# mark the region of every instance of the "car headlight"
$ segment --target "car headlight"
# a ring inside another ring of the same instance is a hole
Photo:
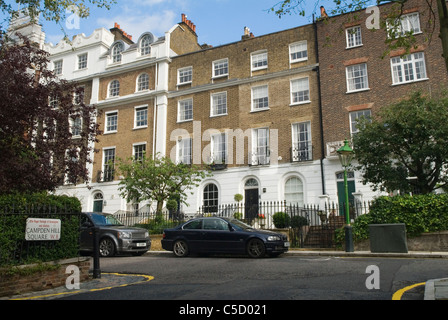
[[[145,238],[149,238],[149,232],[147,232],[149,231],[145,232]]]
[[[279,236],[270,236],[266,239],[269,241],[279,241],[281,240]]]
[[[132,236],[131,232],[121,231],[118,233],[118,237],[122,239],[131,239],[132,237]]]

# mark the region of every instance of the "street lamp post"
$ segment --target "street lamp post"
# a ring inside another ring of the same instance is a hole
[[[346,248],[346,252],[354,252],[353,236],[350,218],[349,203],[348,185],[347,172],[347,168],[349,167],[354,156],[354,152],[350,146],[348,140],[345,139],[344,146],[340,148],[337,152],[341,163],[344,169],[344,177],[345,199],[345,211],[346,219],[345,234]]]

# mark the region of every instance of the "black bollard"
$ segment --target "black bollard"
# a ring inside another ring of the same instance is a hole
[[[93,274],[93,278],[96,279],[100,279],[101,277],[100,263],[99,256],[99,228],[95,227],[93,229],[93,242],[94,240],[93,247],[93,257],[94,263]]]

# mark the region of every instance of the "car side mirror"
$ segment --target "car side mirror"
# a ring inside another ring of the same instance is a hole
[[[81,228],[89,228],[93,227],[93,224],[89,221],[85,221],[87,222],[82,223]]]
[[[231,224],[228,224],[229,231],[232,231],[230,232],[234,231],[235,231],[235,230]]]

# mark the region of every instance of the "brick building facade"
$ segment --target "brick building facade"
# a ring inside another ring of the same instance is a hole
[[[428,3],[416,0],[410,0],[405,3],[403,9],[398,5],[381,5],[378,12],[383,24],[398,10],[402,10],[401,22],[403,26],[403,31],[413,31],[416,42],[407,55],[404,49],[390,50],[386,42],[387,36],[387,28],[372,29],[371,24],[372,12],[362,11],[333,17],[317,23],[319,50],[319,63],[321,82],[322,126],[325,151],[325,188],[330,201],[338,201],[338,194],[343,195],[341,166],[335,151],[342,145],[345,139],[349,139],[357,132],[356,119],[363,116],[372,117],[377,110],[409,95],[417,89],[434,94],[447,86],[448,78],[442,54],[441,40],[437,37],[440,27],[438,22],[429,10]],[[361,184],[359,172],[352,172],[350,176],[349,188],[355,195],[351,194],[352,199],[369,200],[376,196],[369,187]],[[431,20],[436,23],[431,26]]]
[[[443,59],[440,41],[436,37],[438,26],[436,21],[432,40],[428,43],[426,25],[430,16],[426,4],[416,0],[409,0],[405,5],[402,20],[404,31],[413,30],[417,43],[408,54],[402,50],[387,52],[385,29],[372,31],[369,26],[371,14],[360,12],[325,18],[326,14],[312,24],[256,37],[246,27],[240,41],[216,47],[199,45],[194,23],[182,15],[182,21],[158,38],[147,31],[134,40],[116,24],[111,30],[98,29],[90,36],[79,35],[74,38],[72,45],[62,42],[56,45],[44,44],[55,70],[63,78],[77,82],[84,87],[87,100],[101,111],[97,120],[104,133],[95,146],[94,163],[88,168],[91,175],[90,185],[62,186],[57,193],[77,196],[82,202],[84,211],[100,210],[112,213],[134,209],[136,205],[121,198],[118,191],[119,178],[108,164],[108,160],[137,156],[146,151],[147,156],[166,155],[178,162],[213,165],[213,176],[204,180],[188,199],[189,206],[182,209],[187,213],[194,214],[202,206],[213,208],[221,204],[234,203],[234,194],[242,194],[246,204],[262,201],[286,201],[291,203],[323,205],[328,202],[338,202],[342,191],[342,168],[335,152],[344,140],[356,133],[356,120],[362,116],[370,117],[380,108],[406,96],[416,89],[434,92],[446,87],[448,78]],[[349,182],[351,199],[368,200],[375,196],[369,186],[361,185],[359,173],[351,171]],[[387,20],[390,4],[379,7],[380,19]]]

